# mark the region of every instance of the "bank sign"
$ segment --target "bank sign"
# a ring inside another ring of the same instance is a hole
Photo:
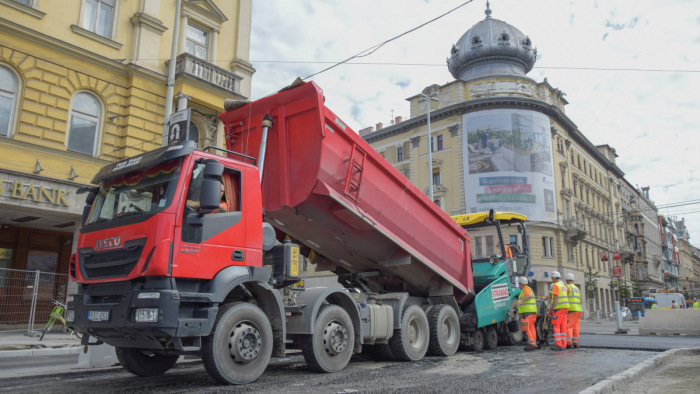
[[[37,185],[30,183],[25,183],[15,180],[0,179],[0,196],[18,200],[33,201],[37,203],[47,203],[51,205],[69,207],[68,198],[70,190],[56,187],[46,187],[42,185]]]

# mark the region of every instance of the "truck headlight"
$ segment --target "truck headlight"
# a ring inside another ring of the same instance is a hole
[[[160,311],[158,308],[141,308],[136,309],[135,318],[136,323],[155,323],[159,321]]]
[[[65,313],[65,320],[68,322],[73,322],[75,318],[75,310],[71,309],[67,309]]]

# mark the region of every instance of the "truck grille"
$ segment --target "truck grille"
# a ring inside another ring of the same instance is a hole
[[[127,276],[134,268],[143,253],[147,238],[142,238],[125,242],[124,246],[120,249],[101,252],[95,252],[93,248],[82,248],[78,250],[80,269],[82,274],[85,279],[97,279],[123,277]]]

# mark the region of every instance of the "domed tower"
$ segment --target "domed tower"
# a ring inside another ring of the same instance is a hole
[[[536,60],[537,49],[532,46],[531,39],[515,27],[505,22],[491,17],[491,11],[487,1],[486,18],[473,26],[452,46],[451,55],[447,60],[448,68],[454,78],[467,81],[489,76],[525,76],[532,68]]]

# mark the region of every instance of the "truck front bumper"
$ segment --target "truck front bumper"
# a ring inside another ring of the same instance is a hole
[[[183,300],[173,281],[162,278],[165,280],[148,280],[144,282],[126,281],[82,286],[82,292],[74,295],[72,300],[68,302],[67,313],[73,315],[73,321],[68,321],[68,326],[80,333],[89,335],[113,346],[182,352],[198,350],[199,338],[210,334],[218,309],[217,305],[206,301],[206,296],[194,301]]]

